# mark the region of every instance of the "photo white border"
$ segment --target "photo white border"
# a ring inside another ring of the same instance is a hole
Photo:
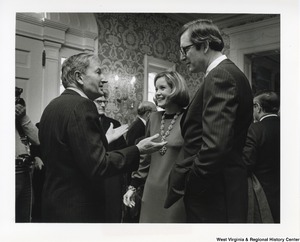
[[[229,0],[225,1],[217,0],[212,1],[188,0],[182,1],[174,0],[166,1],[163,5],[162,0],[149,1],[145,4],[140,1],[120,1],[111,0],[106,2],[94,0],[75,1],[67,0],[52,0],[47,3],[35,0],[24,1],[18,0],[9,0],[0,2],[0,16],[1,32],[0,45],[2,57],[1,64],[2,87],[0,129],[1,127],[0,152],[1,169],[0,180],[0,241],[41,241],[45,242],[56,241],[70,241],[75,242],[80,241],[128,241],[132,242],[139,241],[149,241],[153,242],[164,241],[208,242],[215,241],[217,237],[228,238],[300,238],[300,212],[299,208],[300,202],[300,163],[299,152],[300,148],[299,135],[300,112],[299,85],[300,77],[299,72],[300,66],[299,59],[300,55],[299,46],[300,41],[299,0],[253,0],[247,1]],[[281,15],[281,148],[282,185],[281,190],[281,224],[118,224],[14,224],[14,167],[13,163],[14,155],[14,106],[15,62],[15,30],[16,12],[158,12],[247,13],[273,13]]]

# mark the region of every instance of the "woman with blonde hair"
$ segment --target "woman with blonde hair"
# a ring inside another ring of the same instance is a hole
[[[164,110],[152,113],[147,124],[146,133],[146,137],[150,136],[156,133],[160,134],[159,139],[168,143],[157,152],[141,157],[141,160],[138,171],[132,173],[132,179],[131,184],[123,198],[124,204],[129,207],[135,207],[135,202],[136,188],[145,182],[141,204],[140,223],[178,223],[185,222],[186,218],[184,206],[182,199],[179,200],[168,209],[164,208],[165,199],[167,194],[169,174],[177,158],[183,158],[182,148],[183,144],[183,138],[181,134],[180,123],[185,107],[189,104],[189,96],[187,86],[183,77],[178,73],[174,71],[167,71],[159,73],[155,76],[154,83],[156,92],[154,100],[157,106]]]

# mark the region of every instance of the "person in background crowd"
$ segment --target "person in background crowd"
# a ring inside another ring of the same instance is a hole
[[[156,105],[153,103],[149,101],[144,101],[139,104],[137,111],[137,117],[134,121],[130,126],[127,133],[126,138],[127,145],[132,145],[136,144],[138,140],[142,139],[145,135],[146,127],[146,123],[148,120],[151,113],[157,111]],[[135,206],[131,208],[126,206],[124,207],[125,213],[124,222],[133,223],[137,223],[139,222],[140,210],[141,205],[140,203],[142,196],[144,186],[143,184],[137,188],[135,196]],[[127,179],[127,183],[129,184],[131,180],[131,175],[130,173]]]
[[[175,201],[183,195],[188,222],[205,223],[241,223],[246,222],[247,214],[247,172],[242,155],[248,128],[252,121],[252,94],[249,82],[239,68],[222,53],[224,43],[220,32],[217,26],[213,24],[211,20],[200,19],[185,24],[179,32],[181,60],[185,63],[190,72],[195,73],[201,72],[206,74],[200,86],[182,118],[181,125],[182,134],[184,138],[184,159],[178,159],[170,175],[168,195],[165,206],[169,207]]]
[[[271,222],[280,223],[280,120],[278,114],[280,103],[279,97],[274,91],[264,90],[255,94],[253,101],[253,113],[254,123],[251,124],[249,128],[245,146],[243,152],[243,157],[249,171],[249,197],[248,222]]]
[[[112,129],[109,134],[105,133],[99,121],[99,114],[93,101],[104,94],[102,85],[106,82],[103,77],[98,56],[87,53],[82,53],[72,56],[65,60],[62,66],[62,83],[66,89],[61,95],[50,102],[43,112],[39,125],[39,135],[42,159],[46,166],[45,183],[43,188],[42,207],[43,222],[105,222],[105,215],[104,178],[121,173],[138,169],[140,155],[155,152],[168,142],[152,142],[159,136],[158,134],[140,141],[137,145],[118,150],[107,152],[108,144],[120,137],[120,132]],[[98,191],[101,186],[102,192]]]
[[[16,128],[15,133],[15,180],[16,184],[15,191],[15,222],[31,222],[32,205],[33,201],[32,181],[32,177],[34,166],[42,166],[41,160],[39,163],[36,163],[35,159],[31,152],[30,145],[39,145],[38,130],[36,126],[34,126],[29,117],[26,113],[26,105],[24,100],[21,96],[23,89],[16,87],[15,93],[15,114],[16,120],[15,124]]]
[[[127,133],[126,138],[127,145],[133,145],[135,144],[137,139],[145,136],[145,131],[146,123],[148,120],[151,113],[157,111],[156,105],[153,103],[148,101],[144,101],[138,106],[137,113],[137,117],[136,119],[130,126]]]
[[[32,178],[33,197],[32,214],[32,221],[30,222],[42,222],[41,213],[41,211],[42,189],[44,184],[45,171],[45,167],[41,159],[40,146],[41,145],[30,145],[31,155],[36,158],[35,159],[36,163]],[[35,127],[39,128],[39,123],[36,123]]]
[[[126,187],[125,178],[126,174],[120,174],[105,178],[104,182],[104,186],[105,192],[104,191],[105,199],[105,223],[120,223],[122,220],[122,201],[123,193]],[[104,132],[106,132],[110,128],[116,128],[121,126],[120,122],[112,118],[106,116],[105,112],[108,101],[108,92],[104,89],[103,91],[104,95],[94,100],[99,114],[99,118]],[[109,144],[108,145],[108,151],[111,151],[127,147],[126,142],[122,134],[122,136]]]
[[[158,106],[164,109],[164,111],[156,112],[151,113],[147,126],[146,136],[151,136],[159,131],[161,141],[167,140],[168,144],[164,146],[157,152],[143,157],[138,170],[132,174],[132,179],[131,184],[123,198],[124,204],[130,207],[135,207],[134,196],[135,198],[136,189],[140,184],[145,183],[141,204],[141,209],[139,223],[180,223],[186,221],[186,216],[182,198],[167,209],[164,208],[164,203],[167,195],[168,177],[171,169],[177,158],[183,158],[182,145],[183,147],[183,138],[181,134],[180,123],[184,109],[189,104],[189,96],[187,87],[184,79],[179,73],[172,71],[168,71],[157,74],[154,79],[155,91],[155,101]]]

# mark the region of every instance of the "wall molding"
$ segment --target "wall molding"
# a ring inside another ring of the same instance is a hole
[[[245,59],[245,55],[252,53],[268,51],[273,50],[280,50],[280,16],[267,19],[256,22],[230,28],[224,29],[223,32],[227,34],[230,38],[230,58],[246,75],[250,81],[251,77],[249,71],[249,65]]]
[[[61,44],[65,47],[69,47],[78,49],[83,50],[95,51],[95,48],[98,36],[98,33],[83,29],[76,28],[70,25],[53,20],[36,16],[31,16],[30,14],[22,13],[16,13],[16,34],[44,41],[50,41],[55,42]]]
[[[258,29],[263,29],[273,27],[278,27],[280,24],[280,17],[275,17],[268,19],[259,21],[257,22],[249,23],[235,27],[227,28],[222,29],[222,31],[231,36],[232,36],[244,33],[250,31],[255,31]]]

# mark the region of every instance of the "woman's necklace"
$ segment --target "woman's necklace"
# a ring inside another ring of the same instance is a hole
[[[161,137],[162,135],[161,141],[166,141],[166,137],[169,136],[170,133],[172,129],[174,124],[175,124],[176,120],[178,117],[180,113],[179,111],[178,113],[176,113],[167,129],[166,133],[164,130],[165,126],[165,112],[163,115],[161,121],[160,132]],[[166,145],[164,145],[159,151],[160,154],[163,155],[166,153],[167,149]]]

